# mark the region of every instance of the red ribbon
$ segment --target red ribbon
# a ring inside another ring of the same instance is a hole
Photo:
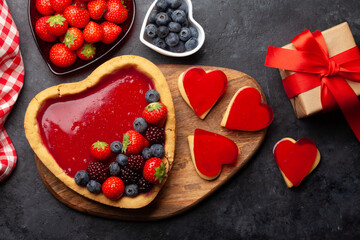
[[[312,33],[307,29],[292,40],[293,45],[298,50],[293,50],[269,46],[265,62],[265,66],[288,70],[297,72],[287,77],[283,81],[284,88],[289,98],[293,98],[299,94],[305,92],[318,86],[321,86],[321,101],[324,111],[329,111],[339,106],[351,128],[360,142],[360,102],[356,94],[345,79],[356,82],[360,82],[360,53],[357,46],[341,53],[330,58],[324,38],[320,31],[316,31]]]

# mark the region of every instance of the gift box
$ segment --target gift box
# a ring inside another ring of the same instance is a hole
[[[348,24],[345,22],[322,32],[316,31],[312,33],[308,30],[306,30],[295,37],[290,43],[281,48],[269,46],[265,62],[265,66],[278,68],[283,81],[283,85],[297,117],[301,118],[315,114],[324,111],[331,111],[339,107],[360,142],[360,102],[358,98],[360,94],[360,52],[356,44]]]
[[[332,57],[336,55],[352,48],[356,46],[356,44],[351,31],[347,22],[343,23],[321,32],[324,38],[329,52],[329,57]],[[320,95],[320,86],[317,87],[302,93],[294,97],[290,98],[290,101],[297,117],[300,118],[306,117],[323,111]],[[358,97],[360,94],[360,83],[351,81],[347,81]],[[280,69],[279,69],[282,80],[296,72]],[[295,50],[296,49],[292,43],[291,43],[282,47],[282,48]]]

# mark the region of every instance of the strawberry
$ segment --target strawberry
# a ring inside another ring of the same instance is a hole
[[[87,3],[83,0],[74,0],[73,5],[79,8],[83,9],[87,9]]]
[[[106,160],[110,157],[111,153],[110,145],[105,142],[102,142],[98,141],[92,144],[90,152],[93,157],[98,160],[102,161]]]
[[[53,10],[58,13],[63,13],[66,8],[70,5],[72,4],[72,0],[50,0],[50,3]]]
[[[122,4],[120,0],[109,0],[107,3],[108,8],[104,15],[104,18],[108,21],[118,24],[125,22],[128,16],[128,13],[124,6]]]
[[[106,44],[109,44],[114,42],[122,31],[121,27],[113,23],[105,21],[106,22],[101,23],[100,25],[103,31],[103,36],[101,41]]]
[[[77,57],[75,52],[71,51],[62,43],[58,43],[54,45],[53,45],[51,49],[50,50],[50,59],[53,64],[59,67],[67,67],[71,65],[75,62]]]
[[[123,195],[125,188],[123,181],[118,177],[112,176],[113,177],[109,177],[102,185],[102,191],[105,196],[110,199],[114,200],[118,199]]]
[[[93,43],[98,42],[102,39],[103,33],[103,31],[99,24],[96,23],[92,21],[90,21],[86,26],[83,32],[84,39],[88,42],[89,42]]]
[[[162,103],[158,102],[153,102],[146,106],[143,112],[143,118],[150,124],[155,125],[159,127],[161,127],[164,125],[167,115],[167,110],[166,106]]]
[[[49,33],[56,36],[60,36],[66,33],[66,32],[68,28],[68,23],[66,19],[60,14],[56,14],[56,15],[49,17],[50,18],[46,21],[47,23],[47,28]]]
[[[80,29],[79,29],[75,27],[72,27],[68,29],[64,38],[63,42],[68,49],[74,51],[78,49],[83,45],[84,41],[83,35]]]
[[[39,37],[41,39],[44,41],[48,42],[52,42],[56,40],[57,39],[56,36],[53,35],[48,32],[47,25],[47,21],[49,18],[49,16],[45,16],[43,17],[42,17],[36,21],[35,30],[36,33]]]
[[[87,6],[90,16],[92,19],[97,20],[101,19],[103,15],[107,9],[107,4],[105,0],[95,0],[90,2],[89,2]]]
[[[54,11],[51,6],[50,1],[51,0],[36,0],[35,5],[38,12],[43,15],[51,15],[55,12]]]
[[[166,163],[164,164],[160,158],[153,157],[146,161],[143,170],[143,177],[149,182],[154,184],[158,184],[161,183],[164,178],[167,177],[166,168]]]
[[[146,144],[144,137],[139,133],[133,130],[130,130],[126,132],[123,137],[123,145],[122,152],[128,155],[136,155],[140,153],[145,146]]]
[[[71,26],[79,28],[83,28],[87,25],[90,20],[90,17],[88,12],[86,9],[82,9],[78,7],[71,5],[67,7],[64,12],[64,16],[68,21]]]
[[[96,48],[94,44],[90,43],[85,43],[83,46],[76,51],[78,57],[83,60],[89,60],[93,59],[96,53]]]

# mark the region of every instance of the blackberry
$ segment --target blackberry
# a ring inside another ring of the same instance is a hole
[[[90,162],[87,167],[87,171],[89,175],[91,180],[94,180],[100,183],[102,183],[107,179],[109,174],[107,173],[109,172],[108,167],[104,164],[100,162]]]
[[[130,169],[129,167],[125,166],[121,168],[121,178],[125,185],[135,183],[137,183],[141,177],[141,174],[137,172]]]
[[[145,163],[145,159],[140,155],[132,155],[128,157],[128,167],[133,170],[139,172],[144,168]]]
[[[152,183],[151,183],[144,179],[146,178],[141,177],[138,182],[138,187],[139,193],[146,193],[150,191],[152,189],[153,185]]]
[[[148,140],[150,145],[158,143],[159,144],[160,144],[164,143],[165,139],[165,133],[163,128],[155,127],[157,126],[152,126],[147,129],[144,135],[145,139]]]

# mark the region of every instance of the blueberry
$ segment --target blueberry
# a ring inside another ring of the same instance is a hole
[[[151,158],[152,157],[152,153],[150,149],[151,148],[144,148],[142,151],[142,156],[147,160]]]
[[[170,18],[165,12],[161,12],[157,14],[155,18],[156,24],[159,26],[166,25],[170,22]]]
[[[148,37],[152,38],[156,37],[156,34],[157,28],[155,24],[148,24],[145,29],[145,32]]]
[[[189,39],[185,44],[186,51],[187,50],[192,50],[196,48],[198,44],[198,40],[195,38],[193,37]]]
[[[122,166],[126,166],[128,163],[128,158],[127,156],[123,154],[119,154],[118,156],[117,154],[116,161],[116,162]]]
[[[186,2],[182,1],[181,5],[177,8],[180,10],[183,10],[187,15],[188,13],[188,4],[187,6]]]
[[[158,11],[156,10],[152,10],[149,15],[148,21],[150,22],[148,23],[155,23],[155,18],[158,13]]]
[[[192,27],[189,28],[191,32],[191,36],[195,38],[198,38],[198,32],[196,28]]]
[[[134,130],[140,133],[142,133],[146,131],[148,127],[148,125],[145,119],[140,117],[138,118],[136,118],[133,123]]]
[[[158,37],[163,38],[165,38],[169,33],[169,28],[166,26],[160,26],[157,31],[157,33]]]
[[[169,48],[170,51],[173,52],[177,53],[181,53],[185,52],[186,48],[185,50],[185,45],[183,41],[179,41],[179,42],[176,46],[170,47]]]
[[[115,141],[111,143],[110,146],[111,151],[116,154],[120,153],[122,149],[122,143],[119,141]]]
[[[111,176],[117,176],[120,172],[120,167],[118,163],[116,162],[112,162],[109,166],[109,172]]]
[[[181,5],[182,1],[183,0],[167,0],[167,2],[169,6],[169,7],[177,9],[175,8],[177,8]]]
[[[165,152],[164,147],[160,144],[155,144],[151,146],[150,149],[152,153],[153,156],[158,158],[162,158],[164,156]]]
[[[138,185],[136,184],[130,184],[126,186],[125,187],[125,194],[130,197],[134,197],[138,195],[139,191],[138,190]]]
[[[185,21],[180,25],[183,27],[189,27],[189,23],[187,19],[185,19]]]
[[[172,14],[175,10],[171,8],[169,8],[166,10],[166,14],[170,17],[168,18],[171,18]]]
[[[98,182],[94,180],[90,180],[86,186],[89,192],[90,191],[92,193],[97,194],[101,192],[101,184]]]
[[[154,102],[158,102],[160,100],[160,96],[158,92],[154,89],[151,89],[147,91],[145,95],[145,97],[146,101],[150,103]]]
[[[179,38],[178,34],[172,32],[171,31],[165,39],[166,43],[169,47],[172,47],[178,44],[179,42]]]
[[[185,41],[189,40],[191,36],[191,32],[189,28],[183,27],[180,32],[179,35],[180,40]]]
[[[75,175],[74,179],[76,184],[82,186],[87,186],[85,185],[89,182],[90,178],[89,175],[86,171],[82,170],[81,170],[79,171],[75,174]]]
[[[166,44],[163,38],[162,40],[160,37],[158,37],[153,40],[153,44],[158,47],[164,49],[166,48]]]
[[[178,23],[174,22],[170,22],[168,26],[169,27],[169,31],[172,32],[176,32],[176,33],[180,32],[181,28],[181,25]]]
[[[162,12],[166,11],[167,7],[168,9],[168,4],[166,0],[158,0],[155,5],[158,10]]]
[[[172,14],[171,18],[172,18],[173,21],[181,24],[185,22],[186,20],[186,15],[184,11],[182,10],[175,10]]]

